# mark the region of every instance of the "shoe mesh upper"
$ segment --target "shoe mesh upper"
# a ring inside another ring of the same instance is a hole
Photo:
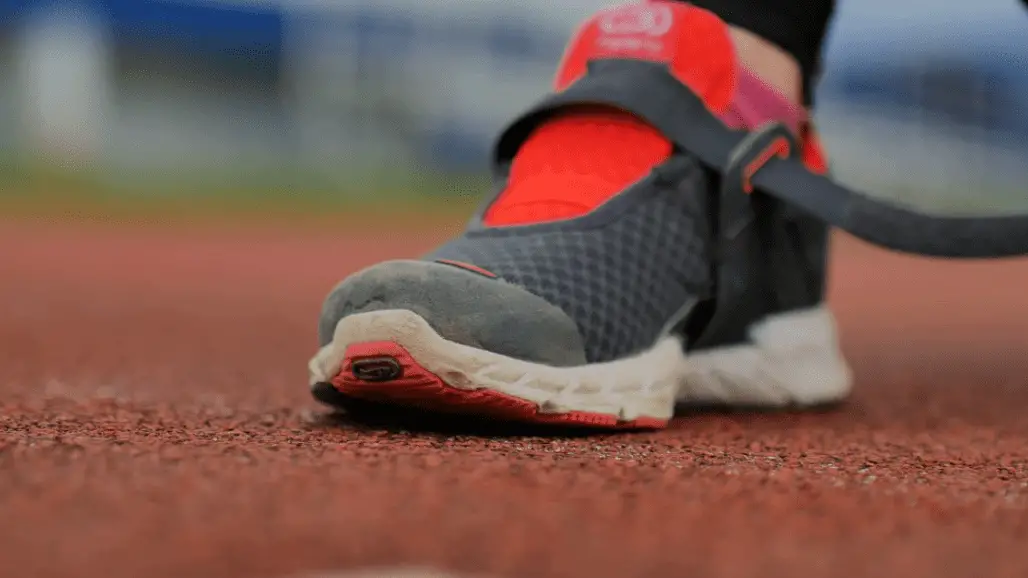
[[[474,264],[530,291],[564,310],[578,324],[590,363],[616,359],[649,348],[668,322],[683,306],[709,294],[711,282],[709,196],[708,175],[693,158],[677,158],[674,179],[647,179],[584,218],[532,226],[473,231],[440,247],[425,259],[450,259]]]

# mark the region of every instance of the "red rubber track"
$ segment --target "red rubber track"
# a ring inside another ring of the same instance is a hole
[[[339,276],[383,258],[414,255],[445,235],[445,231],[370,234],[261,228],[154,229],[0,223],[0,576],[42,578],[277,577],[318,570],[411,563],[498,577],[916,577],[1028,577],[1028,261],[945,263],[888,254],[845,239],[836,244],[831,297],[858,380],[854,401],[836,410],[809,414],[706,413],[679,417],[663,432],[572,438],[496,437],[415,433],[328,421],[307,393],[305,364],[314,347],[319,302]]]

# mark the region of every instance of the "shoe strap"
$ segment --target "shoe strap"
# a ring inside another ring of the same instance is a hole
[[[846,188],[826,176],[813,173],[804,165],[794,136],[783,124],[770,123],[753,131],[731,129],[718,119],[689,88],[677,80],[664,64],[635,60],[609,59],[589,62],[586,74],[564,90],[549,95],[509,125],[496,142],[493,158],[494,170],[499,174],[506,173],[517,151],[536,127],[549,117],[569,106],[604,105],[627,111],[656,127],[682,152],[688,153],[722,176],[722,202],[736,206],[753,202],[760,194],[768,194],[809,215],[871,243],[897,251],[946,258],[992,258],[1028,255],[1028,214],[994,216],[956,217],[929,214]]]

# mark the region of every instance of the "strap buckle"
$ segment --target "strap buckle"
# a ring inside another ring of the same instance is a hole
[[[775,158],[786,159],[798,157],[801,152],[795,135],[781,122],[770,122],[747,134],[731,151],[721,176],[721,237],[727,240],[735,239],[753,219],[754,215],[751,204],[754,188],[752,179],[764,166]]]

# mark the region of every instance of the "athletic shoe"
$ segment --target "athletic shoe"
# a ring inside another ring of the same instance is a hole
[[[464,233],[421,259],[384,262],[349,276],[334,289],[324,303],[319,326],[321,349],[308,365],[314,397],[333,404],[349,398],[514,421],[605,428],[661,428],[671,419],[677,402],[774,407],[823,404],[841,400],[850,392],[851,374],[839,352],[832,315],[823,304],[828,226],[773,199],[747,195],[756,171],[773,156],[800,154],[811,172],[825,171],[816,139],[808,138],[804,116],[737,63],[726,24],[709,12],[680,2],[637,2],[602,11],[585,22],[570,43],[555,79],[555,92],[511,124],[500,137],[495,152],[496,191],[472,219]],[[725,172],[711,169],[701,153],[708,145],[680,146],[715,116],[726,126],[752,130]]]

